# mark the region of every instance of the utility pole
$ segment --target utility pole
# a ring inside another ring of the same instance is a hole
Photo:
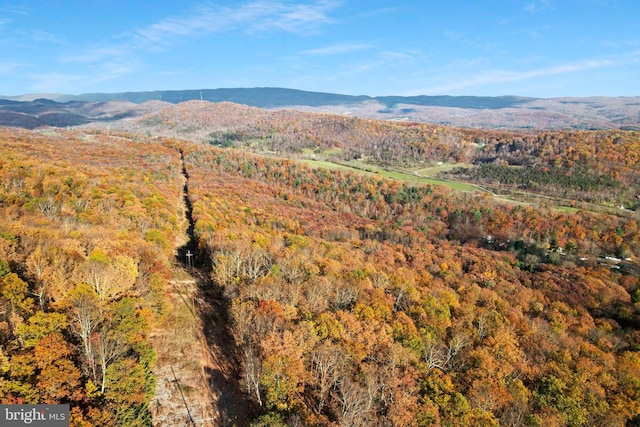
[[[187,250],[186,256],[187,258],[187,266],[190,270],[193,266],[192,257],[193,255],[190,250]]]

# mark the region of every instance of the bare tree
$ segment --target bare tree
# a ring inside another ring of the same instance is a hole
[[[263,250],[256,250],[250,252],[243,263],[243,275],[251,282],[255,281],[258,278],[267,274],[272,262],[268,253]]]
[[[369,394],[366,388],[355,382],[344,377],[338,384],[337,389],[337,395],[340,406],[340,411],[339,415],[340,421],[340,425],[353,427],[366,426],[372,425],[369,412],[370,408],[369,403],[370,401]]]
[[[30,254],[27,258],[26,263],[27,267],[34,277],[35,285],[33,295],[38,297],[39,307],[44,308],[45,301],[50,282],[45,279],[45,273],[49,265],[49,261],[42,247],[39,244]]]
[[[311,359],[311,370],[317,386],[318,402],[317,411],[321,412],[329,395],[330,390],[335,387],[339,379],[345,357],[343,353],[338,347],[328,344],[320,347],[313,355]]]
[[[451,369],[456,357],[460,352],[468,343],[466,338],[456,334],[450,341],[448,346],[435,342],[435,340],[431,339],[426,340],[423,352],[423,357],[427,365],[429,371],[435,368],[445,371]]]
[[[101,374],[100,387],[101,385],[101,392],[104,393],[107,386],[107,368],[120,356],[127,351],[128,346],[123,337],[113,331],[107,330],[102,332],[94,334],[92,337],[92,344],[94,348],[94,353],[98,362]]]
[[[82,349],[85,362],[85,371],[95,381],[97,381],[97,368],[95,360],[94,347],[91,341],[92,335],[104,320],[104,315],[100,307],[97,295],[89,285],[83,284],[78,284],[68,297],[69,311],[69,316],[71,320],[71,328],[75,335],[79,337],[82,343]]]
[[[250,346],[245,347],[243,356],[244,362],[244,373],[245,385],[247,394],[254,397],[260,406],[263,406],[260,388],[260,380],[262,372],[262,361],[258,350]]]

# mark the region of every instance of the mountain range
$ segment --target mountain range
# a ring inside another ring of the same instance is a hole
[[[138,103],[156,100],[175,103],[191,100],[203,100],[211,102],[231,102],[264,108],[279,108],[294,105],[317,107],[328,105],[347,105],[370,101],[375,101],[390,107],[400,104],[481,109],[492,109],[512,107],[537,98],[528,98],[513,96],[487,97],[463,96],[385,96],[373,97],[365,95],[358,96],[298,90],[294,89],[262,87],[264,88],[230,88],[187,90],[148,91],[136,92],[110,93],[88,93],[79,95],[57,94],[34,94],[11,97],[0,97],[20,101],[30,101],[40,98],[48,99],[60,102],[77,101],[93,101],[104,102],[116,100],[122,100]]]
[[[194,100],[213,102],[229,102],[272,110],[289,108],[301,111],[350,115],[363,118],[430,123],[449,126],[473,128],[521,130],[562,129],[640,129],[640,97],[532,98],[512,96],[489,97],[467,96],[358,96],[306,91],[282,88],[222,88],[216,89],[107,93],[93,93],[77,95],[53,94],[34,94],[10,97],[0,97],[0,125],[32,129],[48,126],[61,127],[76,126],[94,122],[111,122],[157,112],[173,104]]]

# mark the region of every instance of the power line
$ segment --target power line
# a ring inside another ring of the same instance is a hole
[[[176,376],[172,365],[170,365],[170,368],[176,384],[179,390],[188,415],[188,420],[191,424],[195,426],[195,422],[191,415],[185,398],[181,388],[178,380]]]

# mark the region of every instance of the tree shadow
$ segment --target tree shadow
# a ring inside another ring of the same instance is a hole
[[[229,301],[223,298],[221,290],[215,286],[209,278],[199,278],[198,283],[204,285],[199,288],[199,297],[197,301],[197,309],[202,322],[202,332],[207,343],[211,360],[210,366],[206,369],[207,381],[217,399],[215,406],[219,415],[218,426],[248,426],[257,409],[242,389],[241,353],[229,328]]]
[[[209,389],[209,394],[212,398],[217,417],[214,424],[220,426],[239,427],[248,426],[252,418],[257,412],[257,408],[242,390],[241,384],[242,374],[240,351],[231,332],[229,315],[230,301],[223,296],[222,289],[213,282],[210,275],[212,268],[207,248],[200,248],[195,233],[195,220],[193,214],[193,207],[189,194],[189,176],[184,159],[184,154],[181,149],[182,171],[185,178],[183,197],[188,225],[186,232],[188,240],[177,252],[177,258],[197,282],[196,311],[202,326],[202,334],[207,346],[209,359],[205,365],[205,373]]]

